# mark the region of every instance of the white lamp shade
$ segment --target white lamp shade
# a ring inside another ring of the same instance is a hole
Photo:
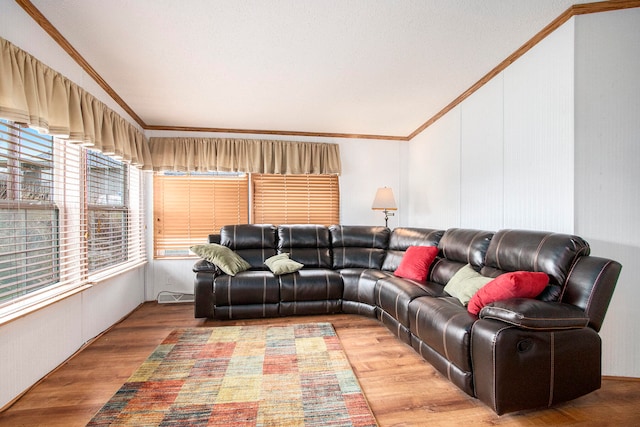
[[[387,187],[378,188],[372,206],[372,210],[397,210],[397,208],[394,196],[392,189]]]

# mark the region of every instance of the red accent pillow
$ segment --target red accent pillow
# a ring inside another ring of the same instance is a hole
[[[550,280],[546,273],[540,272],[517,271],[503,274],[499,276],[479,289],[473,296],[469,302],[468,307],[468,311],[473,314],[477,315],[484,306],[490,303],[501,300],[512,298],[536,298],[545,288]]]
[[[399,266],[394,273],[395,276],[414,280],[422,282],[426,281],[429,269],[438,254],[438,246],[409,246],[405,252]]]

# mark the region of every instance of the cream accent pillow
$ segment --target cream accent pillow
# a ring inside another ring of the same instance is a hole
[[[211,243],[213,244],[196,245],[191,247],[190,250],[197,255],[215,265],[226,274],[233,276],[238,273],[249,269],[251,265],[227,246]]]
[[[445,292],[454,297],[458,298],[463,305],[467,306],[470,300],[477,291],[485,285],[493,280],[493,278],[483,276],[474,270],[470,263],[464,266],[453,275],[444,288]]]
[[[296,272],[301,269],[304,265],[293,260],[289,258],[289,253],[282,253],[273,256],[264,261],[264,263],[275,275],[279,275]]]

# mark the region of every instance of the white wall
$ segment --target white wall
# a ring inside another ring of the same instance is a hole
[[[0,408],[5,405],[77,351],[82,345],[108,328],[136,308],[144,299],[145,268],[138,268],[96,285],[90,289],[0,327]],[[130,119],[122,109],[48,36],[14,1],[0,0],[0,36],[26,51],[87,90],[123,117]]]
[[[462,117],[461,126],[461,142],[462,140],[460,163],[460,227],[485,230],[496,230],[502,227],[504,220],[504,170],[503,166],[504,154],[504,136],[503,87],[504,79],[502,74],[489,82],[472,95],[460,107]]]
[[[460,223],[460,108],[457,107],[428,128],[418,137],[411,141],[409,145],[408,168],[402,173],[409,173],[408,186],[405,192],[408,198],[406,205],[407,225],[417,227],[444,229]]]
[[[410,225],[442,227],[464,227],[494,230],[511,227],[573,233],[588,239],[594,255],[615,259],[623,263],[623,271],[601,334],[603,341],[603,375],[640,377],[640,331],[634,325],[634,302],[640,298],[640,289],[636,284],[640,271],[637,261],[640,255],[640,167],[640,56],[640,9],[577,16],[570,20],[411,142],[409,148],[407,206]]]
[[[574,124],[573,103],[574,69],[573,65],[574,21],[570,20],[523,56],[504,71],[503,109],[504,115],[503,175],[504,228],[539,229],[570,233],[573,229],[573,129]]]
[[[615,259],[624,266],[601,333],[604,343],[603,357],[606,374],[640,377],[640,330],[638,326],[636,301],[640,300],[640,262],[640,149],[640,8],[631,10],[581,16],[576,22],[576,170],[575,189],[576,211],[576,233],[586,238],[591,244],[592,254]]]

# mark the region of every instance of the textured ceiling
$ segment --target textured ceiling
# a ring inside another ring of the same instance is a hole
[[[574,4],[587,2],[571,0],[425,0],[410,1],[374,0],[275,0],[267,1],[227,0],[32,0],[33,4],[142,120],[147,126],[245,129],[271,131],[407,136],[413,132]]]

